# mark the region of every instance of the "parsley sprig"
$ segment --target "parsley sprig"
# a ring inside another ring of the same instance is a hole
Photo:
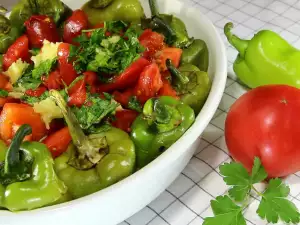
[[[224,179],[225,183],[231,187],[228,195],[220,196],[210,202],[215,217],[207,217],[202,225],[246,225],[246,221],[243,212],[249,205],[248,201],[252,189],[261,199],[260,203],[256,212],[262,219],[266,219],[270,223],[278,223],[280,220],[286,223],[298,224],[300,221],[300,214],[295,204],[287,199],[291,189],[278,178],[269,180],[267,189],[263,193],[258,191],[254,186],[254,185],[263,181],[268,177],[268,175],[259,158],[255,158],[251,174],[249,174],[242,164],[234,162],[223,164],[220,168],[220,172]]]

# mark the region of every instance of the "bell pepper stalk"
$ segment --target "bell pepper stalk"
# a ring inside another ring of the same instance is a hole
[[[177,70],[177,68],[173,65],[171,60],[169,59],[166,60],[166,65],[168,69],[172,76],[176,77],[181,83],[186,84],[189,82],[189,78],[184,74]]]
[[[140,169],[148,164],[178,140],[189,128],[195,122],[195,114],[192,108],[178,100],[168,96],[161,96],[163,97],[150,99],[144,104],[143,112],[134,122],[132,126],[131,138],[135,144],[137,157],[137,168]]]
[[[190,81],[186,84],[176,77],[172,78],[172,84],[174,87],[182,102],[190,106],[194,110],[195,114],[199,113],[205,103],[208,96],[210,92],[212,83],[207,73],[199,70],[196,66],[189,64],[182,64],[176,71],[181,74],[181,76],[187,77]]]
[[[53,164],[53,160],[47,148],[44,144],[36,142],[22,142],[24,138],[32,132],[31,127],[25,124],[19,128],[8,149],[2,140],[0,143],[0,161],[2,161],[0,168],[0,207],[13,211],[30,210],[53,204],[53,203],[62,199],[67,192],[67,188],[61,180],[57,176],[54,170]]]
[[[86,136],[81,129],[77,120],[57,91],[54,90],[49,93],[55,100],[57,104],[61,109],[67,124],[68,125],[73,142],[69,146],[68,150],[59,157],[55,159],[55,170],[58,175],[66,185],[71,196],[75,199],[88,195],[107,187],[125,178],[134,172],[136,156],[134,144],[127,133],[119,129],[112,127],[107,128],[97,133]]]
[[[105,156],[105,152],[106,146],[106,142],[105,138],[100,139],[96,142],[97,141],[90,141],[88,137],[84,133],[80,126],[80,125],[75,116],[59,92],[55,90],[50,90],[49,94],[53,99],[61,110],[61,111],[68,126],[70,134],[77,151],[77,157],[73,158],[69,163],[73,166],[78,169],[82,169],[83,170],[92,168],[96,164]]]

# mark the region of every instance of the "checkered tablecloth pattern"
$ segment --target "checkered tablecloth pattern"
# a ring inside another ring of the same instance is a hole
[[[296,47],[300,48],[300,0],[185,0],[181,0],[188,6],[196,7],[210,18],[217,28],[222,36],[227,48],[228,66],[228,78],[224,95],[217,111],[213,119],[205,131],[202,137],[202,141],[191,161],[181,174],[168,189],[163,192],[159,197],[146,207],[136,214],[119,225],[202,225],[204,217],[213,216],[210,206],[210,201],[219,195],[223,195],[227,191],[227,187],[224,183],[219,173],[218,169],[219,165],[230,160],[224,138],[224,122],[229,108],[246,90],[235,81],[235,76],[231,66],[237,55],[237,51],[232,48],[228,43],[223,32],[223,27],[227,22],[231,21],[235,24],[234,33],[243,38],[251,38],[258,30],[265,29],[270,29],[280,34],[288,41]],[[254,194],[250,205],[245,211],[245,216],[249,225],[265,225],[269,223],[262,221],[255,213],[259,202]],[[285,180],[290,186],[291,190],[290,197],[300,209],[300,172],[291,176]],[[262,184],[257,188],[263,188]]]

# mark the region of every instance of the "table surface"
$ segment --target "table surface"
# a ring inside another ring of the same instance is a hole
[[[217,196],[222,195],[227,191],[227,187],[224,183],[222,178],[218,170],[219,165],[225,162],[230,161],[224,138],[224,122],[229,108],[246,90],[235,81],[235,76],[232,68],[232,64],[237,56],[237,52],[228,43],[223,33],[223,27],[226,22],[232,21],[235,25],[234,32],[242,38],[251,38],[258,30],[265,29],[270,29],[280,34],[288,41],[296,47],[300,48],[300,0],[182,0],[187,6],[196,7],[210,18],[221,34],[223,39],[226,44],[228,61],[228,78],[225,92],[218,110],[203,135],[202,142],[191,161],[174,183],[155,200],[142,210],[119,225],[202,225],[204,217],[213,216],[210,206],[210,201]],[[290,186],[291,190],[290,197],[300,209],[300,172],[291,176],[285,180]],[[250,206],[246,210],[245,215],[248,225],[264,225],[269,223],[258,218],[255,212],[258,206],[258,200],[253,196]],[[263,188],[262,184],[259,188]]]

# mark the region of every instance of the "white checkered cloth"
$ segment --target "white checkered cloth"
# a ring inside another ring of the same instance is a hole
[[[180,0],[189,6],[197,7],[212,20],[220,32],[227,47],[227,55],[229,63],[228,70],[228,79],[225,92],[219,108],[210,124],[207,128],[203,135],[201,144],[189,164],[182,173],[169,188],[148,206],[136,214],[119,225],[202,225],[204,218],[213,215],[210,206],[210,201],[218,195],[222,195],[226,192],[228,187],[224,183],[218,171],[219,165],[230,160],[227,150],[224,138],[224,122],[229,108],[246,90],[235,81],[235,76],[231,66],[237,55],[237,51],[229,45],[223,33],[223,28],[226,22],[232,21],[235,24],[234,33],[243,38],[251,38],[258,30],[265,29],[270,29],[278,33],[296,47],[300,48],[300,0]],[[257,216],[255,211],[259,205],[255,195],[253,193],[252,198],[252,202],[246,210],[245,215],[248,225],[264,225],[269,224]],[[290,186],[291,190],[290,197],[296,205],[300,208],[300,172],[289,177],[285,180]],[[263,189],[263,184],[257,187]]]

